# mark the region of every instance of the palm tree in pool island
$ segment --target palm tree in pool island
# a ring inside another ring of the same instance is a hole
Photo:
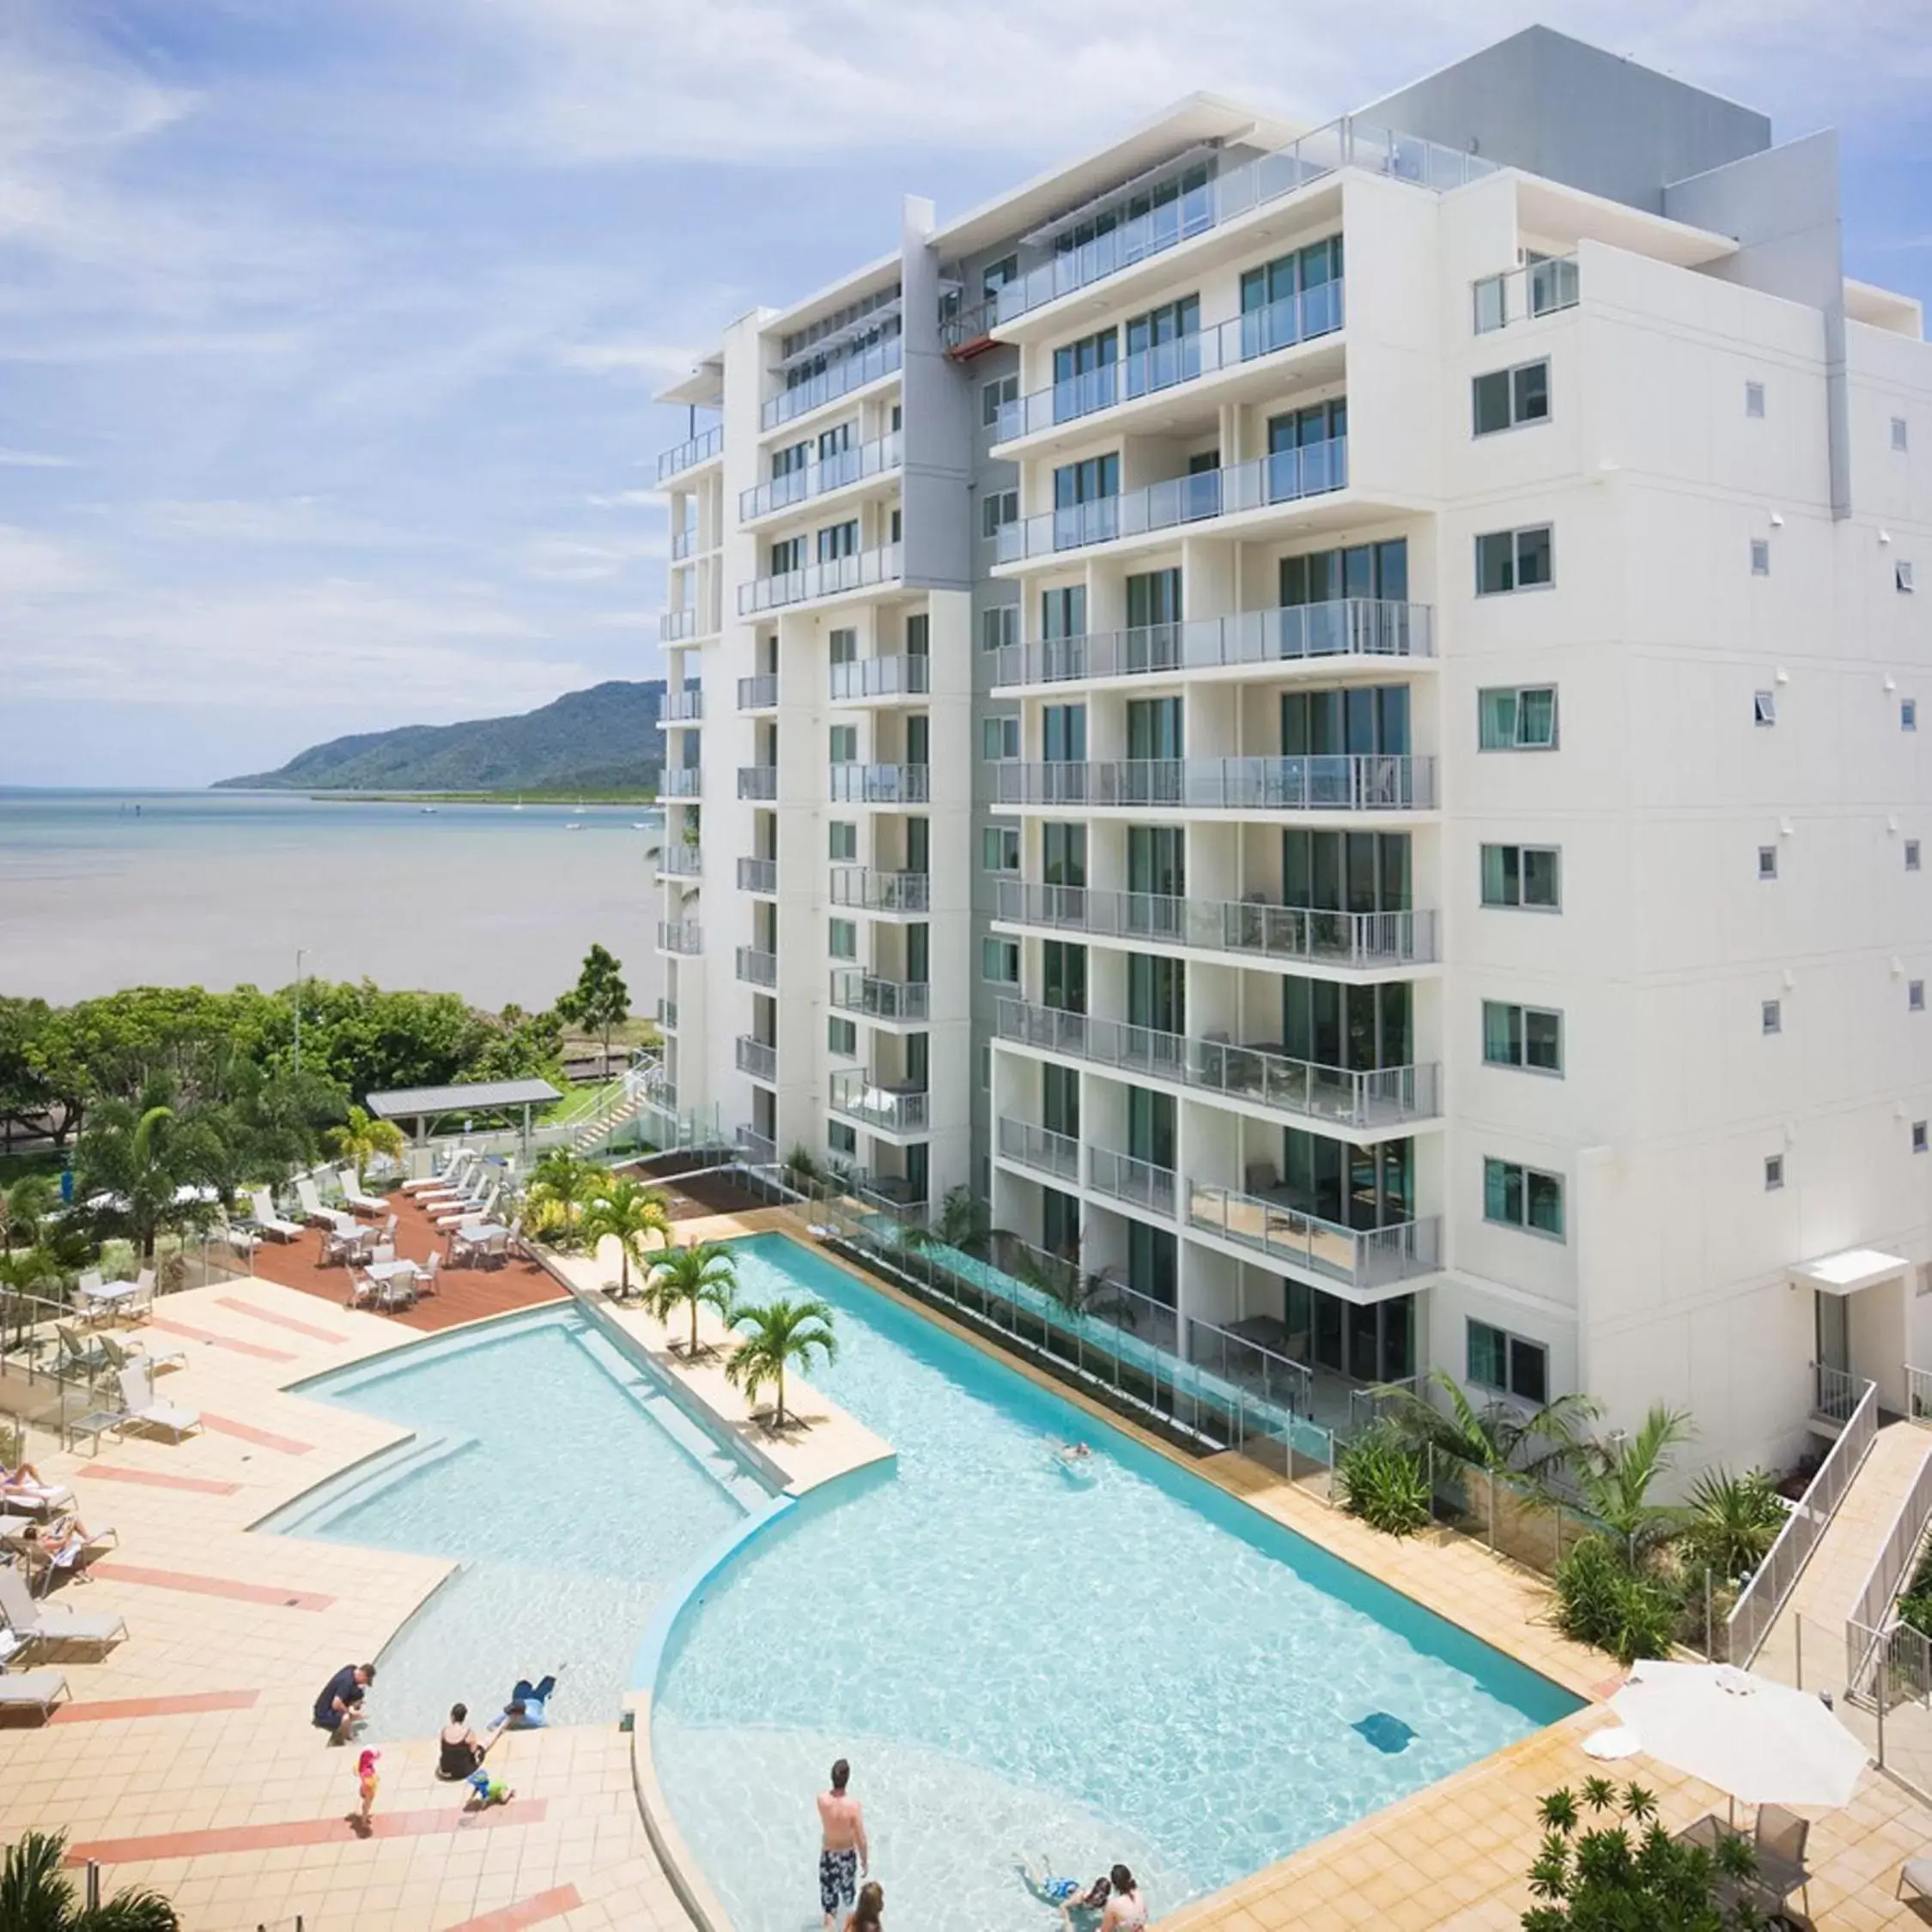
[[[775,1432],[785,1427],[785,1376],[788,1366],[805,1370],[815,1353],[829,1364],[836,1359],[836,1341],[832,1329],[833,1310],[828,1303],[816,1298],[793,1299],[781,1297],[766,1303],[740,1306],[729,1316],[732,1327],[746,1331],[725,1365],[726,1378],[752,1400],[768,1382],[775,1385],[775,1399],[771,1425]]]
[[[646,1237],[655,1236],[661,1244],[669,1244],[671,1226],[662,1195],[628,1177],[613,1177],[591,1191],[579,1228],[593,1255],[598,1244],[606,1235],[616,1239],[620,1251],[620,1298],[629,1298],[632,1261],[644,1266]]]
[[[643,1285],[644,1306],[651,1316],[667,1324],[677,1309],[689,1304],[690,1326],[687,1357],[695,1360],[700,1352],[698,1326],[701,1305],[711,1305],[729,1324],[733,1315],[737,1278],[735,1261],[720,1243],[703,1242],[671,1249],[655,1261]]]

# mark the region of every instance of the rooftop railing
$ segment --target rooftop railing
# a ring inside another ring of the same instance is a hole
[[[911,653],[859,659],[830,665],[829,689],[831,702],[844,702],[883,696],[920,696],[929,692],[931,660],[928,655]]]
[[[829,794],[832,802],[886,805],[926,803],[929,797],[929,767],[924,764],[865,764],[841,761],[829,766]]]
[[[995,442],[1006,441],[1091,416],[1124,402],[1164,392],[1230,368],[1234,368],[1340,330],[1344,318],[1344,284],[1337,281],[1310,289],[1213,327],[1185,334],[1000,405]]]
[[[1515,321],[1531,319],[1577,306],[1580,300],[1580,274],[1576,256],[1546,258],[1504,273],[1479,279],[1472,283],[1473,321],[1474,333],[1480,334],[1502,329]]]
[[[831,872],[831,903],[881,912],[923,914],[930,910],[931,890],[930,874],[921,872],[885,872],[861,866],[840,866]]]
[[[1078,1183],[1081,1150],[1078,1138],[1004,1115],[998,1121],[998,1151],[1002,1157],[1053,1177]]]
[[[930,985],[927,982],[905,982],[875,977],[857,968],[835,969],[830,976],[830,1004],[835,1010],[881,1020],[902,1022],[923,1022],[930,1017]]]
[[[993,916],[1003,922],[1280,961],[1363,968],[1425,963],[1435,958],[1435,914],[1411,910],[1373,913],[1278,906],[1253,898],[1228,902],[1038,883],[1006,877],[995,881]]]
[[[1093,762],[1001,761],[988,765],[988,802],[996,805],[1083,805],[1103,809],[1150,806],[1259,811],[1372,811],[1432,810],[1435,801],[1435,760],[1426,756],[1366,755],[1136,760]]]
[[[888,473],[899,468],[902,461],[902,434],[896,430],[886,436],[823,457],[740,493],[740,520],[749,522],[798,503],[805,502],[872,476]]]
[[[804,566],[799,570],[752,580],[738,587],[738,609],[742,616],[896,580],[902,573],[902,546],[896,543]]]
[[[1348,483],[1347,439],[1343,436],[1275,453],[1237,465],[1169,478],[1138,489],[1056,508],[1000,526],[996,538],[996,562],[1003,564],[1218,519],[1343,489]]]
[[[1436,1115],[1440,1069],[1432,1063],[1358,1072],[1291,1059],[1271,1044],[1244,1045],[1212,1038],[1189,1036],[1008,998],[996,1002],[996,1025],[999,1038],[1102,1067],[1116,1068],[1187,1089],[1241,1099],[1279,1113],[1366,1130],[1391,1127]]]
[[[1267,670],[1282,664],[1353,656],[1394,659],[1434,656],[1432,607],[1396,600],[1342,598],[1317,603],[1068,637],[1034,640],[1000,646],[995,656],[994,685],[1011,687],[1247,666]]]
[[[735,950],[735,975],[742,982],[766,987],[775,987],[777,975],[777,955],[774,952],[762,951],[752,947],[740,946]]]
[[[781,425],[902,368],[903,355],[903,336],[897,333],[855,354],[847,354],[830,361],[823,371],[768,398],[761,408],[761,425],[766,430]]]
[[[1088,1147],[1088,1184],[1095,1192],[1141,1206],[1166,1218],[1175,1218],[1177,1194],[1176,1176],[1172,1170],[1133,1156],[1097,1146]]]
[[[743,892],[771,896],[777,892],[777,870],[775,859],[740,856],[737,862],[736,872],[738,889]]]
[[[779,682],[776,673],[765,673],[738,678],[737,687],[737,708],[742,711],[775,708],[779,701]]]
[[[835,1073],[829,1083],[829,1104],[833,1111],[879,1131],[902,1133],[922,1133],[928,1127],[929,1097],[925,1089],[881,1085],[869,1071]]]
[[[740,1071],[768,1083],[776,1082],[775,1048],[752,1036],[741,1035],[736,1037],[735,1045],[736,1065]]]
[[[1187,1191],[1187,1217],[1190,1228],[1220,1237],[1323,1279],[1362,1290],[1377,1288],[1434,1271],[1441,1263],[1440,1218],[1430,1217],[1371,1230],[1357,1230],[1320,1218],[1269,1195],[1252,1194],[1194,1181]]]
[[[660,454],[657,469],[657,481],[661,484],[675,476],[721,453],[723,447],[723,431],[721,426],[714,427]]]

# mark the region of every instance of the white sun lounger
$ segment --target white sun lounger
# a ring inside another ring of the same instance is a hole
[[[449,1186],[474,1157],[472,1151],[459,1146],[449,1151],[438,1159],[434,1174],[403,1182],[403,1192],[413,1196],[441,1189]]]
[[[301,1176],[296,1178],[294,1184],[300,1208],[310,1222],[323,1222],[331,1218],[323,1206],[316,1183],[311,1176]]]
[[[201,1427],[200,1413],[160,1402],[155,1400],[151,1370],[143,1362],[133,1362],[120,1370],[119,1379],[126,1422],[149,1427],[167,1429],[177,1440]]]
[[[340,1170],[338,1176],[344,1202],[350,1211],[356,1213],[385,1213],[389,1210],[386,1196],[369,1194],[362,1189],[352,1165]]]
[[[255,1226],[261,1232],[278,1240],[288,1242],[298,1239],[304,1230],[301,1224],[282,1218],[276,1214],[270,1189],[264,1188],[253,1190],[250,1197]]]
[[[414,1197],[425,1203],[434,1200],[457,1197],[470,1190],[476,1183],[482,1171],[480,1157],[472,1152],[467,1152],[444,1174],[433,1182],[413,1188]]]
[[[461,1228],[466,1224],[488,1223],[501,1190],[500,1186],[494,1186],[488,1189],[480,1200],[471,1200],[453,1207],[449,1211],[434,1215],[435,1224],[439,1230],[448,1231]]]
[[[69,1485],[38,1483],[24,1479],[0,1480],[0,1510],[25,1512],[44,1516],[52,1510],[72,1507],[74,1494]]]
[[[17,1569],[0,1569],[0,1614],[11,1631],[21,1639],[50,1643],[90,1643],[106,1645],[123,1641],[128,1634],[125,1620],[115,1614],[88,1615],[73,1612],[64,1606],[52,1607],[34,1601],[23,1575]]]
[[[63,1702],[70,1701],[71,1693],[64,1675],[57,1668],[45,1668],[24,1672],[10,1671],[0,1674],[0,1710],[34,1710],[46,1718]]]

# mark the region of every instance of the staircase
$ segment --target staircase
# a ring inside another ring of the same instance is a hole
[[[599,1093],[593,1109],[574,1132],[570,1145],[573,1152],[586,1156],[607,1142],[617,1131],[636,1116],[649,1103],[654,1079],[661,1072],[661,1062],[654,1056],[639,1060],[620,1078]]]

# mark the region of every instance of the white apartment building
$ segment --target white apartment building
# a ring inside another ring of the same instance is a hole
[[[948,226],[911,199],[896,250],[790,310],[749,314],[665,400],[690,406],[694,438],[659,463],[671,511],[665,903],[668,1110],[721,1118],[762,1159],[802,1145],[911,1204],[969,1186],[999,1225],[1174,1306],[1177,1337],[1226,1330],[1301,1367],[1318,1419],[1346,1418],[1352,1388],[1445,1367],[1478,1393],[1533,1403],[1581,1388],[1625,1426],[1658,1400],[1693,1413],[1702,1461],[1787,1462],[1868,1378],[1900,1408],[1908,1363],[1932,1363],[1930,781],[1917,712],[1931,697],[1932,375],[1917,304],[1844,276],[1835,138],[1774,146],[1763,116],[1537,27],[1331,125],[1303,130],[1206,96]]]

